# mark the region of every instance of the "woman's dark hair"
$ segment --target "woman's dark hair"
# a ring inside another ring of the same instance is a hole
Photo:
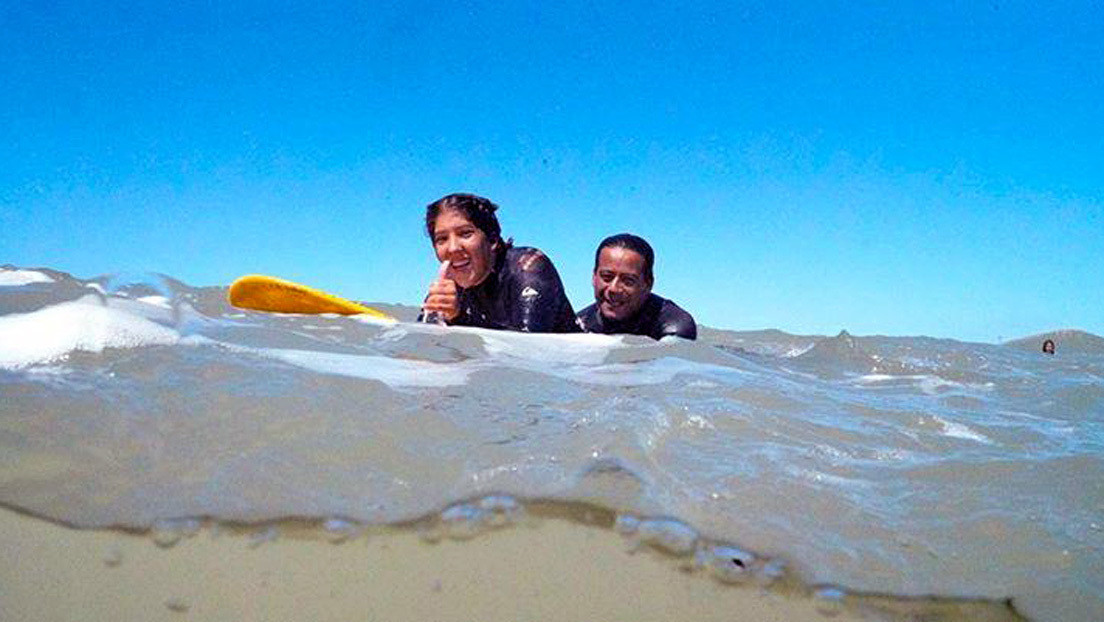
[[[447,210],[455,210],[460,212],[486,235],[492,246],[497,242],[502,242],[500,225],[495,214],[498,206],[486,198],[471,194],[459,193],[454,193],[441,198],[427,206],[426,215],[426,223],[427,233],[432,240],[434,233],[435,222],[442,211]],[[499,248],[505,246],[499,243]]]
[[[627,233],[622,233],[605,238],[600,244],[596,252],[594,270],[597,271],[600,257],[602,250],[607,247],[624,248],[638,253],[643,257],[645,263],[643,277],[649,285],[654,283],[653,269],[654,265],[654,252],[651,246],[642,237]]]

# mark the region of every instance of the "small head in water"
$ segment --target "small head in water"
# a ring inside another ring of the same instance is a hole
[[[495,213],[499,207],[488,199],[474,195],[457,193],[448,195],[427,206],[426,219],[427,232],[432,241],[438,261],[450,261],[450,266],[447,275],[461,287],[470,288],[482,282],[493,269],[495,253],[505,247],[501,237],[501,229]]]
[[[624,233],[608,237],[602,241],[596,253],[594,270],[592,279],[596,302],[602,316],[614,320],[623,320],[633,316],[648,298],[654,283],[653,271],[654,253],[651,247],[643,238],[630,234]]]
[[[1051,355],[1055,354],[1055,345],[1054,341],[1050,339],[1046,339],[1042,345],[1042,351],[1047,354]]]

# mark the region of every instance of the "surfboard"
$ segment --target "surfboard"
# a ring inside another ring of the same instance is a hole
[[[228,292],[228,299],[231,305],[241,308],[259,311],[284,313],[313,314],[330,313],[348,315],[364,314],[383,319],[396,319],[391,316],[375,309],[324,292],[301,284],[265,275],[246,275],[235,280],[230,286]]]

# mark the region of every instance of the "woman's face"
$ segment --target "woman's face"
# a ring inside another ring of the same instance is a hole
[[[451,262],[446,276],[455,281],[460,287],[469,288],[481,283],[491,271],[493,251],[492,245],[483,231],[478,228],[460,211],[446,209],[439,214],[434,223],[433,244],[438,260]]]

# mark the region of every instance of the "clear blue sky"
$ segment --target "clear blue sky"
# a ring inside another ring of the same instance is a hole
[[[240,274],[256,272],[284,276],[358,299],[417,304],[436,267],[422,225],[425,204],[452,190],[476,192],[498,202],[505,233],[552,256],[578,309],[593,301],[589,281],[595,243],[608,234],[629,230],[647,237],[657,250],[657,293],[675,299],[706,325],[736,329],[776,327],[792,332],[927,335],[992,342],[1065,326],[1104,334],[1104,16],[1095,2],[878,3],[614,3],[591,1],[545,3],[356,2],[352,3],[4,2],[0,8],[0,263],[57,268],[84,278],[113,272],[160,271],[194,285],[226,284]]]

